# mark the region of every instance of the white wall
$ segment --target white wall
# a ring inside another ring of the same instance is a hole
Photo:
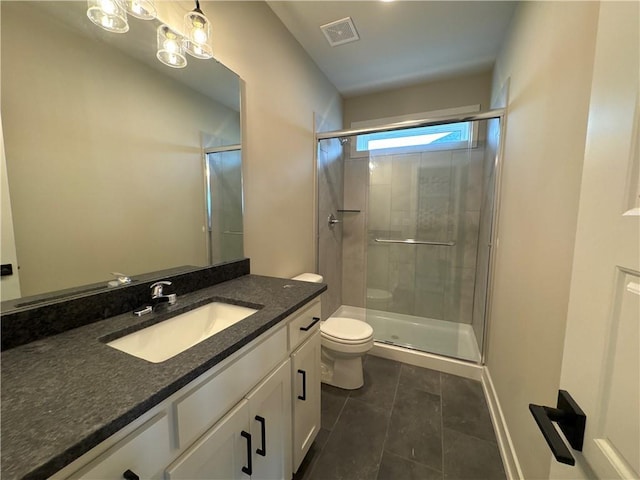
[[[528,410],[529,403],[555,406],[560,376],[579,194],[593,62],[598,6],[596,2],[523,2],[518,8],[509,34],[500,54],[494,72],[493,91],[496,95],[509,77],[510,84],[499,218],[499,236],[495,260],[495,274],[490,317],[487,362],[525,478],[548,478],[550,451]]]
[[[314,129],[314,111],[325,119],[326,130],[341,129],[342,101],[337,91],[264,2],[205,1],[200,3],[204,13],[212,20],[214,56],[243,78],[246,90],[243,131],[243,167],[245,195],[244,229],[245,233],[245,255],[251,258],[251,273],[290,277],[301,272],[315,270],[314,231],[315,214]],[[192,2],[171,2],[168,13],[177,19],[193,8]]]

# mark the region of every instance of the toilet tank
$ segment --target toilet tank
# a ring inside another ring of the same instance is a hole
[[[322,283],[323,281],[323,276],[319,275],[320,274],[308,273],[303,273],[301,274],[296,276],[292,278],[292,279],[300,281],[304,281],[314,283]]]

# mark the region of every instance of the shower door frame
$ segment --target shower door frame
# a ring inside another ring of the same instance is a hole
[[[213,249],[212,229],[213,221],[211,192],[212,184],[212,177],[209,160],[209,155],[228,152],[239,151],[242,156],[242,144],[234,144],[230,145],[205,148],[202,152],[202,158],[204,174],[204,193],[206,232],[206,245],[208,261],[209,266],[217,263],[214,258]],[[241,172],[241,191],[242,213],[244,218],[244,177]],[[242,235],[244,233],[238,232]]]
[[[500,108],[483,112],[466,114],[458,114],[391,123],[379,126],[321,132],[316,132],[315,136],[316,148],[320,141],[330,139],[413,128],[486,120],[499,119],[500,137],[495,162],[495,172],[494,195],[491,224],[490,240],[488,245],[489,253],[489,260],[485,307],[483,312],[484,318],[484,333],[482,339],[480,365],[485,365],[485,353],[488,335],[489,324],[488,320],[490,315],[495,263],[494,246],[496,244],[500,206],[500,198],[506,113],[506,109]],[[318,249],[316,247],[316,265],[319,265]]]

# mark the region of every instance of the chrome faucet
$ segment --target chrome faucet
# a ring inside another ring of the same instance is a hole
[[[173,283],[169,281],[160,281],[151,285],[151,291],[152,289],[151,297],[153,306],[154,306],[160,303],[167,303],[170,305],[176,304],[177,296],[175,293],[171,294],[163,294],[163,286],[169,286]]]
[[[152,312],[156,306],[162,303],[167,303],[170,305],[174,305],[177,300],[177,296],[175,293],[171,294],[164,294],[163,291],[164,286],[168,286],[173,283],[169,281],[160,281],[150,285],[151,293],[151,301],[145,305],[133,311],[133,314],[137,316],[141,316]]]

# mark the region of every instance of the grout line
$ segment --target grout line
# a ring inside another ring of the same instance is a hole
[[[426,464],[411,458],[408,458],[403,455],[393,452],[391,452],[388,454],[397,457],[406,461],[420,466],[425,467],[436,472],[443,473],[442,470],[436,468],[432,465]]]
[[[446,428],[449,430],[455,431],[456,433],[467,436],[468,437],[477,440],[489,443],[493,445],[498,446],[497,439],[494,441],[479,437],[468,433],[451,426],[448,426],[444,428]],[[495,435],[494,433],[494,437],[495,439]]]
[[[441,449],[442,453],[441,458],[441,468],[443,479],[444,480],[446,475],[445,470],[445,459],[444,430],[444,413],[443,396],[442,373],[439,374],[440,390],[440,406],[441,428]]]
[[[399,384],[402,373],[402,363],[396,362],[399,367],[398,377],[396,383],[392,402],[391,409],[387,423],[384,440],[383,439],[382,447],[378,463],[378,470],[376,475],[376,479],[379,476],[380,468],[384,454],[387,439],[391,421],[399,387]]]

